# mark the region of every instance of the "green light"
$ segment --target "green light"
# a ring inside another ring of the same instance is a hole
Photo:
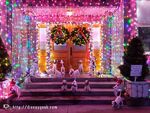
[[[9,1],[7,0],[6,1],[6,5],[9,5]]]
[[[112,24],[108,24],[108,26],[110,29],[113,25]]]
[[[15,16],[14,12],[12,15],[12,18],[16,17]]]
[[[19,65],[21,64],[15,64],[13,68],[16,69],[21,66]]]
[[[128,43],[124,43],[123,46],[126,47],[128,46]]]
[[[14,7],[17,7],[17,5],[18,4],[14,3]]]
[[[106,46],[106,50],[109,50],[110,48],[107,44]]]
[[[114,25],[113,24],[112,22],[114,21],[114,16],[113,16],[111,17],[110,17],[108,21],[109,21],[108,27],[110,28]]]
[[[131,24],[132,20],[130,19],[128,19],[127,23],[128,21],[128,24]]]

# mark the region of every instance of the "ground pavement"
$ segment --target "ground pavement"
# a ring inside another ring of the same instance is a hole
[[[25,109],[21,108],[20,109],[16,108],[10,109],[9,110],[5,109],[0,109],[0,113],[150,113],[150,107],[129,107],[125,106],[121,109],[117,110],[113,109],[110,105],[66,105],[68,106],[64,105],[66,106],[52,106],[46,107],[45,105],[45,108],[29,108],[29,107]],[[32,107],[31,105],[30,107]],[[48,107],[48,110],[47,108]]]

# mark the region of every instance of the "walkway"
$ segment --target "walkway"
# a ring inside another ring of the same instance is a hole
[[[150,107],[126,107],[126,106],[121,109],[117,110],[113,109],[110,105],[68,105],[66,106],[50,106],[48,110],[46,106],[44,106],[46,107],[41,110],[38,109],[40,108],[30,109],[19,109],[21,110],[17,109],[18,108],[8,110],[0,109],[0,113],[150,113]]]

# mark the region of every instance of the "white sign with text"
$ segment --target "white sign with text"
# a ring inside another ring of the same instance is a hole
[[[141,76],[142,72],[142,65],[131,65],[131,69],[130,76],[135,76],[136,77]]]

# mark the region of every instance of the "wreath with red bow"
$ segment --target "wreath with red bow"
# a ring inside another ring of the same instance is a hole
[[[70,35],[68,29],[67,30],[64,26],[60,25],[57,25],[53,27],[51,31],[51,37],[53,41],[57,44],[65,44],[68,39],[69,39]]]
[[[87,27],[78,27],[74,28],[74,29],[71,33],[72,40],[75,45],[77,45],[81,46],[87,44],[89,41],[90,36],[90,32],[85,28]]]

